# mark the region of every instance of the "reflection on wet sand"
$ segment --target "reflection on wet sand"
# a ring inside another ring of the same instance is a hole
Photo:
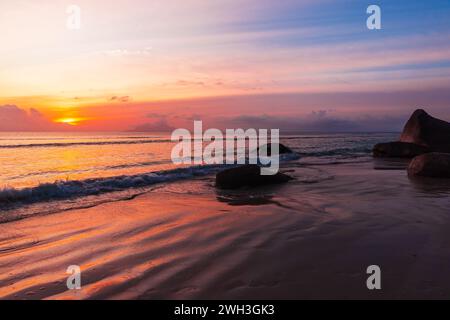
[[[213,177],[204,178],[168,184],[128,201],[105,203],[91,208],[72,210],[44,216],[37,216],[0,225],[0,298],[29,299],[116,299],[201,298],[205,299],[226,298],[242,299],[247,298],[444,298],[450,295],[450,254],[449,217],[450,191],[446,187],[426,189],[427,183],[417,183],[408,179],[405,172],[398,170],[374,170],[371,162],[347,165],[311,167],[291,166],[292,174],[297,179],[285,185],[275,186],[262,190],[218,191],[213,186]],[[373,292],[366,289],[366,267],[373,264],[380,265],[382,272],[382,292]],[[69,265],[80,265],[82,272],[82,289],[73,291],[66,288],[66,270]],[[302,182],[302,175],[310,176]],[[314,172],[320,178],[312,179]]]
[[[275,201],[274,193],[279,192],[282,187],[278,186],[267,186],[263,188],[254,188],[234,190],[226,190],[216,189],[216,198],[218,201],[226,203],[232,206],[256,206],[272,204],[282,207],[289,208],[289,206],[283,204],[276,200]]]

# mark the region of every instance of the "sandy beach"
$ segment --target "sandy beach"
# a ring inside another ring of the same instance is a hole
[[[37,216],[0,225],[0,298],[9,299],[258,299],[368,298],[373,299],[420,298],[447,298],[450,294],[450,234],[450,218],[448,214],[450,187],[444,183],[411,182],[404,170],[374,170],[380,163],[368,162],[327,166],[307,166],[291,164],[285,169],[298,179],[285,185],[240,191],[219,191],[215,189],[213,176],[163,185],[131,200],[106,203],[90,208],[66,211],[52,215]],[[382,290],[369,291],[366,286],[366,268],[373,264],[380,265],[382,273]],[[68,265],[80,265],[82,272],[82,290],[68,290],[66,286]],[[308,181],[308,174],[322,179]]]

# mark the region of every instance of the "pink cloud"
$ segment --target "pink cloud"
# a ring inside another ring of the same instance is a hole
[[[68,129],[68,125],[54,123],[48,120],[37,110],[32,108],[28,110],[22,109],[14,105],[0,105],[0,131],[60,131]]]

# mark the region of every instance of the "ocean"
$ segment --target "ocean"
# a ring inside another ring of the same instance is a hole
[[[213,174],[225,165],[174,165],[171,159],[171,151],[175,143],[171,141],[169,134],[123,133],[0,133],[0,223],[38,214],[45,214],[133,197],[166,183]],[[371,150],[375,143],[396,140],[399,133],[310,133],[282,135],[279,141],[289,147],[299,156],[286,160],[302,166],[334,165],[372,161]],[[304,176],[304,182],[314,182],[322,176]]]

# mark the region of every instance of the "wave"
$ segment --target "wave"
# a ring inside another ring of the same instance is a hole
[[[158,161],[148,161],[132,163],[128,163],[113,165],[93,167],[90,167],[86,169],[70,170],[54,170],[33,172],[25,173],[20,175],[12,176],[8,179],[11,180],[48,175],[75,174],[86,172],[89,172],[103,170],[101,171],[108,170],[116,170],[132,168],[141,167],[149,167],[155,165],[165,164],[169,162],[166,160],[160,160]]]
[[[362,154],[368,154],[372,152],[372,149],[368,147],[364,146],[360,147],[352,147],[338,148],[320,151],[304,152],[303,151],[299,152],[301,156],[317,157],[328,156],[336,156],[351,155],[358,156]]]
[[[87,146],[96,145],[94,146],[103,145],[118,145],[139,144],[162,143],[168,142],[172,141],[169,139],[159,139],[155,140],[135,140],[113,141],[98,141],[76,142],[72,142],[60,143],[56,142],[50,143],[23,144],[0,145],[0,149],[6,149],[27,148],[32,148],[55,147],[59,147],[82,146]]]
[[[364,163],[371,162],[373,158],[369,157],[361,156],[359,157],[349,157],[337,158],[333,157],[329,158],[328,157],[318,158],[303,158],[300,162],[299,160],[299,165],[306,166],[313,166],[332,165],[351,164]]]
[[[28,204],[38,202],[54,200],[59,200],[90,196],[120,191],[132,188],[138,188],[150,186],[159,183],[168,182],[207,175],[218,171],[226,167],[231,167],[238,166],[238,164],[213,164],[209,165],[200,165],[152,172],[141,174],[115,176],[111,177],[93,178],[82,180],[68,180],[56,181],[52,183],[43,183],[34,187],[19,189],[6,187],[0,190],[0,207],[14,206],[18,204]],[[294,160],[299,158],[297,154],[280,155],[280,161],[287,161]]]
[[[140,144],[163,143],[177,142],[170,139],[150,139],[146,140],[137,138],[137,140],[128,140],[106,141],[93,141],[71,142],[62,142],[40,143],[16,144],[4,144],[0,145],[0,149],[6,149],[29,148],[34,148],[57,147],[87,146],[112,145],[121,145]],[[191,138],[190,141],[201,141],[201,139],[197,139]],[[218,139],[219,141],[234,140],[232,139],[227,139]]]
[[[10,188],[5,188],[0,191],[0,205],[9,205],[19,203],[27,204],[36,202],[71,198],[102,194],[103,193],[119,191],[130,188],[136,188],[149,186],[158,183],[190,178],[208,174],[227,165],[205,165],[169,170],[133,175],[126,175],[103,178],[94,178],[83,180],[78,180],[56,181],[52,183],[44,183],[34,187],[20,189]]]
[[[0,141],[37,141],[60,140],[70,140],[81,139],[98,140],[131,139],[142,139],[157,138],[161,136],[92,136],[94,137],[88,136],[79,136],[57,137],[33,137],[27,136],[25,137],[0,137]]]

